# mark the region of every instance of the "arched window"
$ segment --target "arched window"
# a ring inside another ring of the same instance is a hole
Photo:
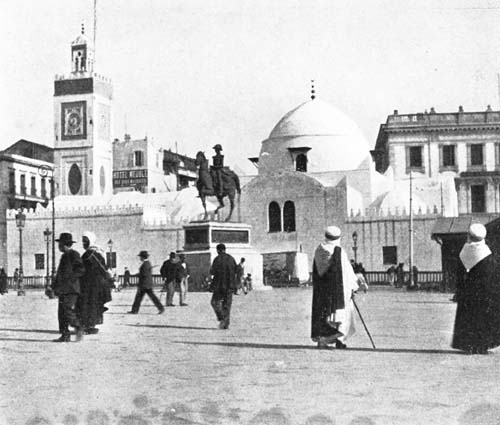
[[[283,222],[284,226],[283,227],[285,232],[293,232],[296,230],[295,215],[295,207],[293,202],[291,201],[286,201],[284,205],[283,212]]]
[[[269,204],[268,212],[269,226],[269,232],[280,232],[281,230],[281,212],[279,204],[274,201]]]
[[[307,155],[305,154],[298,154],[296,158],[296,171],[307,172]]]

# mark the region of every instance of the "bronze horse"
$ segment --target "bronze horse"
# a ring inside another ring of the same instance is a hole
[[[205,220],[208,219],[208,215],[206,207],[206,196],[216,196],[220,206],[216,208],[215,213],[225,206],[223,200],[225,196],[228,196],[230,203],[230,211],[228,216],[225,221],[230,221],[235,205],[234,201],[236,193],[241,194],[241,191],[239,178],[236,173],[235,173],[227,167],[222,168],[222,191],[217,191],[214,185],[214,171],[209,170],[208,161],[205,156],[204,152],[200,151],[196,154],[195,164],[198,168],[198,178],[196,185],[200,197],[205,211]]]

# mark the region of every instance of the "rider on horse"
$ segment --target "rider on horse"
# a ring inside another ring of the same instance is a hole
[[[213,148],[217,154],[213,156],[213,162],[212,169],[215,171],[214,176],[216,177],[214,180],[214,190],[219,196],[223,196],[223,187],[222,172],[224,165],[224,155],[221,154],[222,148],[221,144],[216,144]]]

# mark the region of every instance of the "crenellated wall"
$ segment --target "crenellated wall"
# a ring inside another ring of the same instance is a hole
[[[63,232],[71,232],[76,243],[73,247],[82,254],[81,237],[85,231],[93,231],[97,236],[97,245],[109,253],[108,241],[112,239],[114,252],[116,252],[118,273],[123,273],[124,267],[129,267],[132,273],[137,272],[139,264],[137,255],[141,249],[150,252],[152,264],[159,266],[153,270],[159,274],[159,267],[168,256],[169,252],[182,249],[184,244],[184,234],[182,226],[192,220],[201,219],[201,216],[187,217],[174,217],[163,214],[166,210],[158,207],[133,205],[107,206],[93,206],[73,208],[58,208],[56,203],[55,225],[56,237]],[[35,270],[35,254],[46,254],[46,244],[44,240],[43,231],[47,228],[51,229],[52,211],[50,205],[45,209],[25,210],[26,222],[23,231],[23,266],[25,275],[45,275],[46,269]],[[6,266],[9,276],[19,265],[19,231],[16,226],[15,217],[17,210],[7,210],[7,249],[9,253]],[[56,245],[56,266],[60,256]]]

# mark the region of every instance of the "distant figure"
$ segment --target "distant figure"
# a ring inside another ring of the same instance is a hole
[[[131,275],[129,270],[126,266],[124,270],[123,281],[123,287],[131,286],[130,285],[130,277]]]
[[[358,280],[357,282],[360,289],[361,289],[366,293],[368,289],[368,283],[366,279],[366,273],[364,268],[361,262],[356,264],[355,265],[353,269],[356,276]]]
[[[396,269],[396,286],[397,288],[401,288],[404,286],[405,282],[404,275],[405,275],[404,268],[404,263],[399,263]]]
[[[466,270],[465,280],[457,287],[456,294],[457,306],[452,347],[466,352],[470,354],[487,354],[489,349],[500,346],[500,265],[492,254],[490,248],[485,244],[486,228],[481,224],[472,224],[469,228],[467,242],[462,249],[459,255],[460,259]]]
[[[243,287],[243,281],[245,277],[245,258],[241,258],[236,268],[236,272],[237,286],[235,293],[236,295]]]
[[[188,288],[188,282],[190,275],[189,267],[186,261],[186,257],[184,253],[180,253],[179,258],[178,267],[180,276],[179,289],[179,296],[180,306],[187,306],[186,300],[187,296]]]
[[[211,303],[216,315],[220,329],[228,329],[230,322],[230,314],[232,302],[232,297],[237,284],[236,279],[236,263],[233,257],[226,253],[226,248],[224,244],[218,244],[216,248],[218,255],[214,260],[210,270],[212,277],[212,282],[211,286],[213,293]]]
[[[390,286],[394,286],[395,284],[396,273],[396,269],[395,265],[391,265],[388,269],[387,271],[387,275],[388,283]]]
[[[54,292],[59,298],[58,309],[59,329],[62,336],[53,342],[70,342],[70,335],[69,326],[75,327],[76,332],[76,342],[82,341],[84,330],[77,313],[76,308],[77,301],[80,294],[80,278],[85,274],[85,268],[79,253],[71,248],[74,242],[70,233],[61,233],[57,240],[60,252],[62,252],[53,285]]]
[[[20,282],[20,278],[19,269],[17,268],[16,267],[13,275],[13,279],[14,285],[16,289],[19,289]]]
[[[340,246],[341,230],[335,226],[329,226],[325,232],[325,241],[318,246],[314,254],[313,269],[313,292],[311,326],[311,334],[312,340],[318,343],[318,348],[324,348],[331,344],[335,343],[337,348],[342,349],[346,348],[345,340],[355,332],[353,319],[354,305],[352,299],[354,293],[358,288],[357,278],[344,250]]]
[[[252,286],[252,277],[250,273],[248,273],[243,282],[243,289],[245,294],[246,294],[253,289]]]
[[[2,295],[6,293],[8,293],[8,277],[4,269],[5,268],[0,268],[0,294]]]
[[[410,281],[407,289],[411,290],[415,290],[419,289],[418,278],[418,269],[416,265],[413,265],[411,271],[412,278],[413,280],[412,282]]]
[[[173,299],[176,285],[181,281],[180,268],[178,261],[176,261],[176,252],[170,252],[169,259],[164,262],[160,270],[160,273],[164,281],[164,285],[166,290],[166,307],[176,306],[173,303]]]
[[[153,291],[152,270],[152,266],[148,259],[149,255],[147,251],[140,251],[139,258],[142,264],[139,269],[137,291],[131,310],[127,314],[138,314],[142,300],[145,294],[147,294],[158,310],[158,314],[162,314],[165,310],[161,303],[154,293]]]
[[[223,187],[222,174],[222,170],[224,166],[224,155],[221,154],[222,148],[221,144],[216,144],[213,148],[217,154],[213,156],[213,163],[212,168],[215,172],[214,174],[216,177],[214,184],[214,190],[218,196],[223,196]]]

